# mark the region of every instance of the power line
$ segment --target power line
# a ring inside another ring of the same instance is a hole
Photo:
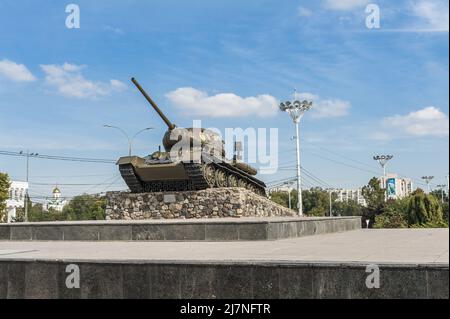
[[[292,181],[296,180],[296,177],[292,177],[292,176],[290,177],[281,179],[267,182],[266,184],[269,184],[273,186],[274,185],[279,183],[283,184],[281,183],[289,181],[293,180]]]
[[[371,169],[377,169],[373,166],[368,164],[361,161],[357,160],[351,158],[335,152],[327,149],[323,147],[317,146],[313,146],[315,147],[323,150],[327,152],[335,155],[353,162],[358,164],[363,165]]]
[[[98,184],[96,184],[88,188],[85,192],[86,193],[87,193],[98,186],[99,187],[111,181],[112,180],[114,180],[113,183],[116,181],[117,181],[117,177],[121,176],[118,174],[115,175],[106,179],[102,182]]]
[[[35,158],[50,160],[69,161],[76,162],[97,163],[114,164],[117,162],[114,160],[107,159],[89,158],[79,157],[57,156],[37,154],[32,157]],[[21,157],[27,157],[26,153],[19,152],[1,151],[0,150],[0,155],[6,156]]]
[[[100,183],[57,183],[58,186],[80,186],[101,186],[105,183],[102,182]],[[29,182],[30,185],[43,186],[55,186],[55,183],[51,183],[35,182]],[[116,177],[115,175],[114,177]]]
[[[324,186],[326,188],[333,188],[329,184],[313,174],[309,171],[302,167],[302,172],[303,170],[304,174],[308,176],[318,183],[320,185]]]
[[[93,174],[89,175],[48,175],[33,175],[30,177],[37,178],[45,178],[43,179],[49,178],[47,179],[54,178],[83,178],[98,177],[111,176],[111,174]]]
[[[110,184],[106,185],[106,187],[99,193],[103,193],[104,192],[121,178],[121,176],[117,176]]]
[[[353,168],[367,172],[370,172],[375,174],[378,175],[379,173],[370,170],[364,169],[340,162],[334,160],[311,152],[308,152],[311,154],[318,157],[349,167]],[[356,160],[350,158],[345,156],[329,150],[322,147],[316,146],[316,148],[319,148],[330,153],[338,156],[351,161],[365,166],[371,169],[374,169],[374,167],[363,162]],[[420,179],[412,177],[408,177],[407,175],[397,172],[397,175],[401,178],[409,178],[415,182],[417,184],[422,185],[426,185]]]
[[[365,169],[348,164],[335,160],[329,158],[312,152],[307,153],[317,157],[339,164],[345,166],[362,171],[367,172],[378,175],[379,174],[378,172],[366,169]]]

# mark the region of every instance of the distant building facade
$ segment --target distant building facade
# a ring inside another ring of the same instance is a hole
[[[400,199],[408,196],[412,194],[413,190],[413,185],[411,179],[407,178],[400,178],[395,174],[386,174],[386,177],[380,177],[380,187],[387,189],[387,199]]]
[[[288,193],[294,190],[296,190],[297,189],[292,187],[286,186],[277,186],[279,187],[275,187],[271,188],[268,190],[269,194],[275,192],[284,192]]]
[[[62,198],[60,189],[56,186],[53,190],[52,194],[53,194],[52,198],[47,199],[45,206],[45,210],[48,211],[51,209],[60,212],[62,212],[64,207],[67,203],[67,201]]]
[[[12,181],[9,190],[9,197],[6,202],[7,212],[7,222],[10,223],[17,217],[17,208],[24,208],[25,204],[25,201],[27,194],[29,186],[27,182],[16,181]]]
[[[337,189],[332,191],[337,195],[337,197],[336,201],[341,202],[347,202],[351,200],[363,206],[367,206],[366,200],[365,199],[362,194],[362,190],[363,189],[360,188],[356,189]]]

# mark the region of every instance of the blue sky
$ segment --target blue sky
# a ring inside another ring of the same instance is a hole
[[[136,138],[135,151],[142,156],[151,153],[161,142],[165,127],[130,83],[128,78],[135,76],[176,124],[188,127],[193,119],[202,119],[204,126],[221,128],[234,127],[279,128],[279,165],[286,168],[276,174],[260,176],[268,182],[294,176],[295,144],[289,139],[294,133],[294,126],[287,115],[277,111],[276,102],[291,98],[294,87],[304,96],[313,99],[315,107],[302,120],[302,165],[315,176],[335,187],[358,187],[380,170],[372,159],[373,154],[394,153],[388,171],[417,179],[424,175],[435,175],[435,184],[443,184],[448,173],[448,84],[448,1],[430,0],[376,1],[381,11],[381,29],[366,28],[366,0],[277,1],[271,0],[247,1],[84,1],[71,1],[80,7],[81,29],[69,29],[65,26],[67,1],[1,0],[0,5],[0,150],[13,151],[28,149],[42,154],[115,159],[126,153],[126,142],[119,132],[102,128],[105,123],[121,126],[130,133],[151,125],[156,129]],[[31,183],[60,183],[64,195],[125,188],[114,165],[61,162],[33,159],[31,163]],[[23,179],[25,175],[25,159],[1,156],[0,171],[6,171],[15,179]],[[31,190],[37,195],[50,193],[51,186],[34,184]],[[63,186],[70,184],[103,184],[97,187],[89,185]]]

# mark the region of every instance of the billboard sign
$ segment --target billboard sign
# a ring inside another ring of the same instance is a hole
[[[396,193],[395,178],[389,178],[387,181],[387,193],[388,197],[395,197],[396,195]]]

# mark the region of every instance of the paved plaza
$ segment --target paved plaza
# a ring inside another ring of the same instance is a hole
[[[63,260],[106,262],[110,261],[119,262],[124,261],[149,262],[153,261],[158,262],[164,261],[197,262],[282,262],[307,263],[322,262],[345,263],[366,263],[370,262],[387,264],[391,263],[402,264],[449,264],[449,229],[395,229],[371,230],[360,230],[272,241],[239,242],[92,242],[18,242],[0,241],[0,260],[40,260],[44,261]]]

